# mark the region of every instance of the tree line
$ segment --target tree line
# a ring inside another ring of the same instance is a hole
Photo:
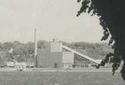
[[[33,42],[23,43],[22,43],[18,41],[13,41],[15,42],[10,42],[0,43],[0,59],[4,58],[4,60],[8,61],[12,61],[10,60],[14,59],[19,62],[23,61],[27,61],[29,59],[33,59],[34,57],[34,47],[35,47]],[[109,46],[105,43],[95,43],[79,42],[68,43],[66,42],[61,42],[64,44],[74,49],[76,49],[76,50],[89,56],[97,59],[99,58],[100,59],[104,58],[103,55],[104,57],[107,53],[112,51],[110,46]],[[38,50],[44,48],[46,48],[48,41],[43,40],[39,40],[37,44],[37,46]],[[12,53],[10,53],[10,50],[13,49]]]

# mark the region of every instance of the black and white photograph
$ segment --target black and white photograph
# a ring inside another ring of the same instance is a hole
[[[0,0],[0,85],[124,85],[125,83],[125,22],[125,0]]]

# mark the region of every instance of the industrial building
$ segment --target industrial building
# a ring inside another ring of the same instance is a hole
[[[38,54],[36,60],[37,58],[37,67],[46,68],[65,68],[82,66],[85,67],[83,66],[88,66],[95,65],[100,63],[100,60],[97,60],[83,54],[75,50],[70,48],[67,46],[66,46],[59,42],[55,41],[51,42],[48,42],[45,47],[45,48],[38,49]]]

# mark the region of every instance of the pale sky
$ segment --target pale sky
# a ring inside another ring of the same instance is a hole
[[[87,14],[83,14],[79,17],[76,17],[77,11],[79,10],[80,6],[81,5],[77,3],[77,0],[0,0],[0,42],[11,41],[18,41],[22,42],[33,41],[34,37],[33,39],[34,28],[37,28],[37,39],[40,40],[51,40],[54,38],[58,40],[66,41],[71,42],[83,41],[90,42],[100,42],[100,38],[101,40],[103,30],[99,24],[98,18],[94,16],[95,17],[91,17],[91,16]]]

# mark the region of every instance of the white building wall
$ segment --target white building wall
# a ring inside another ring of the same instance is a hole
[[[74,62],[74,53],[70,52],[63,52],[63,63],[66,64],[73,64]]]

